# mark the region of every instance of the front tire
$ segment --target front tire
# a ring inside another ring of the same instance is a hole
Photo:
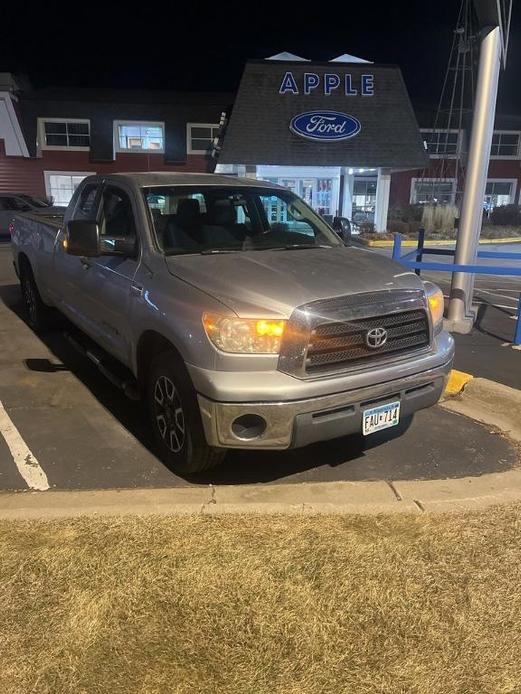
[[[146,394],[146,400],[152,427],[162,460],[175,471],[184,474],[195,474],[211,468],[219,464],[224,458],[226,451],[209,447],[204,435],[196,394],[185,367],[175,353],[170,351],[162,353],[153,359],[148,376]]]

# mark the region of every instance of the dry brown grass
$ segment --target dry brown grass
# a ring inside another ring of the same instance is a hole
[[[521,693],[521,516],[519,507],[466,515],[370,517],[229,517],[86,519],[57,522],[1,522],[0,527],[0,690],[1,694],[62,693],[292,694],[383,693]]]

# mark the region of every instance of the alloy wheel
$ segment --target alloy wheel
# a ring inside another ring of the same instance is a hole
[[[174,453],[178,453],[182,450],[185,440],[185,420],[181,402],[177,389],[171,380],[166,376],[160,376],[155,383],[154,391],[155,417],[157,426],[162,439],[169,449]]]

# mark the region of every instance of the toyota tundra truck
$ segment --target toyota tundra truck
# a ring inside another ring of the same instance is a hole
[[[127,372],[136,394],[145,401],[160,455],[170,467],[184,474],[196,473],[220,462],[227,449],[288,449],[356,433],[367,436],[396,424],[421,409],[434,405],[440,397],[453,360],[454,340],[443,328],[443,295],[438,287],[379,254],[347,244],[327,223],[291,191],[268,182],[207,174],[139,173],[87,177],[77,188],[62,218],[36,216],[26,213],[16,216],[12,230],[12,249],[29,323],[36,331],[43,329],[52,312],[60,311],[105,355]],[[103,368],[103,356],[95,359]]]

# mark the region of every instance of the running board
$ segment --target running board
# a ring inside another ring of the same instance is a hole
[[[121,377],[112,371],[103,361],[103,356],[97,353],[93,350],[84,346],[74,337],[70,333],[64,332],[63,335],[72,346],[83,356],[87,357],[98,369],[103,376],[124,393],[126,397],[137,402],[140,398],[137,385],[134,379],[130,378],[126,379]]]

